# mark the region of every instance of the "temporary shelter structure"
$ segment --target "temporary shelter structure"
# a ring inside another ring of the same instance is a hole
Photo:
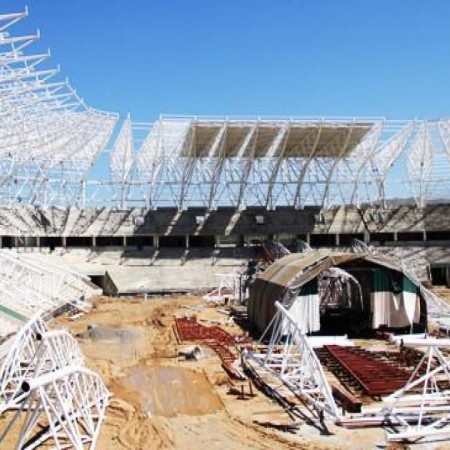
[[[305,333],[323,332],[334,333],[346,332],[353,334],[382,327],[420,330],[426,328],[426,303],[423,297],[420,284],[395,260],[365,252],[338,253],[327,251],[316,251],[305,254],[291,254],[276,261],[256,279],[251,287],[248,309],[249,318],[260,332],[264,331],[270,324],[276,312],[275,302],[280,301],[295,319],[301,331]]]

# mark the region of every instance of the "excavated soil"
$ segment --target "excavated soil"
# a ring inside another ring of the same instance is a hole
[[[282,427],[293,423],[280,406],[255,389],[255,396],[239,399],[240,385],[230,389],[229,378],[222,368],[219,357],[207,346],[200,346],[204,356],[199,360],[187,360],[179,354],[189,345],[178,344],[172,327],[174,315],[197,315],[200,323],[219,325],[231,333],[239,334],[243,331],[237,326],[226,326],[227,317],[220,308],[206,307],[199,297],[179,296],[148,299],[145,303],[142,299],[116,299],[105,297],[97,298],[92,312],[74,321],[62,316],[50,324],[54,328],[67,328],[76,336],[87,359],[87,365],[101,374],[112,396],[97,448],[102,450],[141,449],[193,449],[197,450],[230,449],[372,449],[384,440],[382,429],[347,430],[331,425],[326,433],[306,422],[300,422],[295,432],[284,431]],[[95,334],[86,332],[94,324]],[[248,384],[243,387],[248,391]]]

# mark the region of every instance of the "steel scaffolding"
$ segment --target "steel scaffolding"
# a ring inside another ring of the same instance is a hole
[[[281,206],[303,207],[309,205],[324,207],[346,204],[384,204],[392,198],[406,198],[421,207],[432,201],[450,199],[450,120],[426,121],[422,120],[394,121],[382,118],[222,117],[162,116],[152,124],[134,123],[129,116],[121,121],[116,114],[101,112],[88,107],[66,80],[60,81],[57,76],[59,68],[48,67],[49,52],[32,54],[32,45],[39,37],[39,33],[13,37],[14,24],[27,16],[26,12],[0,15],[0,205],[30,204],[45,207],[66,207],[109,206],[123,209],[134,206],[147,208],[170,207],[181,210],[195,206],[213,210],[222,206],[240,209],[256,206],[272,209]]]

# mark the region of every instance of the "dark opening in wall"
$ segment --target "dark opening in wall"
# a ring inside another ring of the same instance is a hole
[[[336,235],[334,234],[310,234],[310,245],[313,247],[331,247],[335,246],[336,240]]]
[[[421,232],[398,232],[397,235],[397,240],[400,241],[423,241],[423,233]]]
[[[359,239],[357,240],[363,241],[364,239],[364,234],[360,233],[343,233],[339,235],[339,245],[342,246],[351,246],[354,239]]]
[[[105,291],[105,284],[106,286],[105,279],[105,275],[90,275],[89,277],[92,283],[99,287],[104,291]]]
[[[431,276],[432,284],[436,286],[442,286],[446,285],[446,268],[444,267],[431,267]]]
[[[369,238],[371,243],[372,242],[380,242],[378,243],[383,244],[386,242],[393,242],[394,240],[394,233],[380,232],[378,233],[371,233]]]
[[[14,243],[14,238],[11,236],[3,236],[2,239],[2,248],[12,248]]]
[[[192,247],[214,247],[215,245],[215,237],[213,236],[190,236],[189,239],[189,246]]]
[[[69,247],[91,247],[92,245],[92,239],[91,237],[81,236],[68,236],[66,239],[66,246]]]
[[[450,240],[450,232],[448,231],[427,231],[426,238],[427,236],[427,240],[431,241],[436,240]]]
[[[154,246],[154,240],[153,236],[128,236],[126,240],[127,242],[127,246],[134,246],[138,248],[140,250],[144,247],[149,247]]]
[[[123,246],[123,238],[120,236],[97,236],[96,239],[96,246],[99,247],[119,246]]]
[[[62,245],[62,238],[59,236],[48,236],[44,237],[41,237],[40,242],[40,246],[43,247],[47,247],[51,249],[49,250],[53,250],[57,247],[61,247]]]
[[[29,237],[19,236],[17,239],[17,247],[36,247],[37,245],[37,238],[35,237]]]
[[[185,247],[186,243],[186,241],[185,236],[160,236],[159,239],[159,246],[162,247]]]

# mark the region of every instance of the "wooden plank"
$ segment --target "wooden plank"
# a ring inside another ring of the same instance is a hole
[[[362,402],[359,400],[348,391],[340,385],[332,384],[331,386],[333,395],[341,406],[348,412],[356,413],[360,413],[362,406]]]

